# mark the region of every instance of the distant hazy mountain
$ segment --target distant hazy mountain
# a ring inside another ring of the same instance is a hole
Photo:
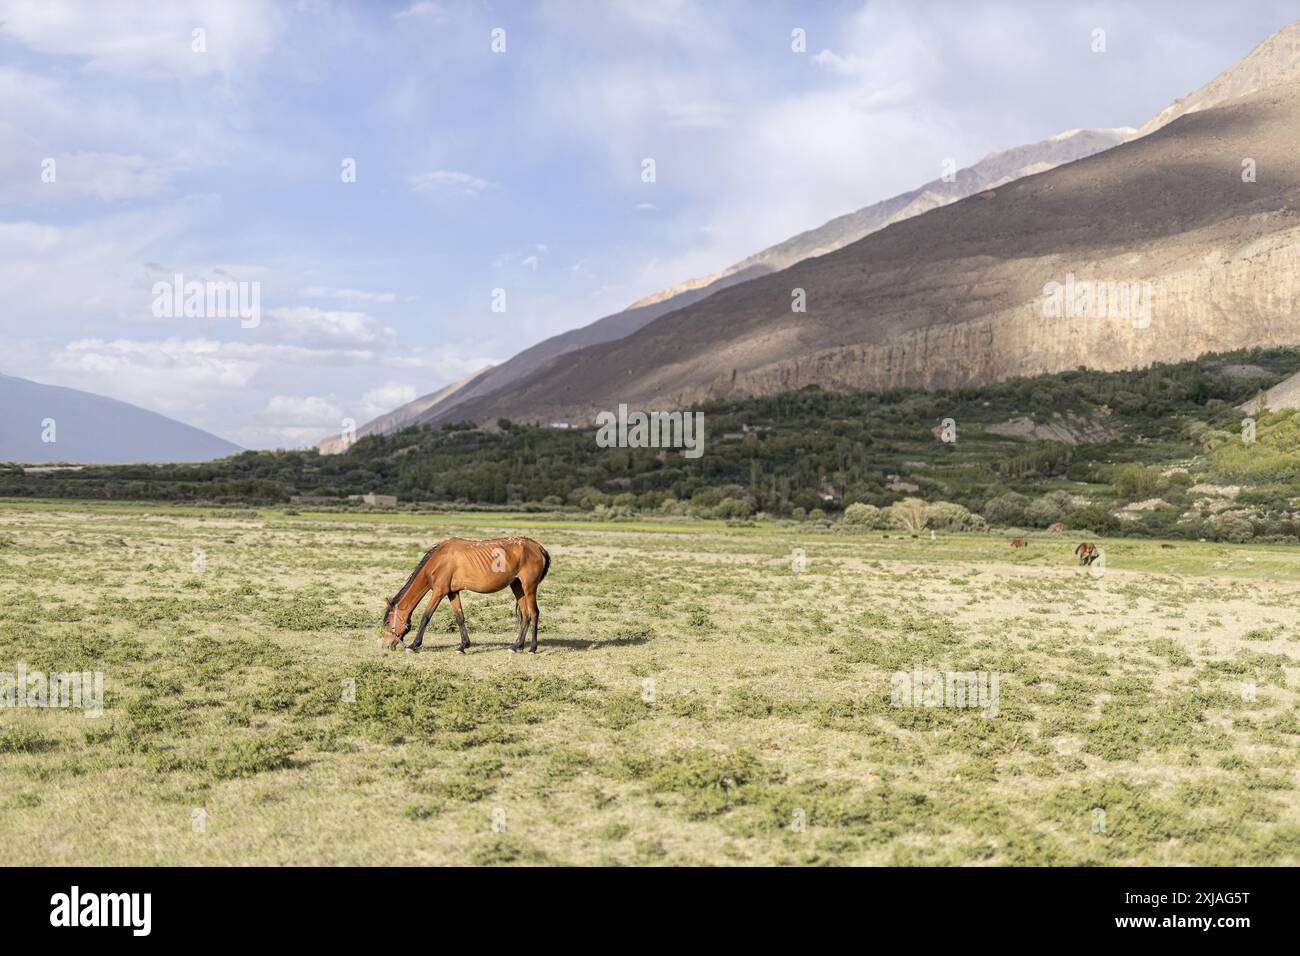
[[[1135,134],[1132,128],[1092,130],[1072,130],[1038,143],[991,154],[967,169],[957,170],[948,182],[941,177],[917,189],[839,217],[760,252],[713,275],[690,280],[640,300],[627,309],[536,344],[502,363],[431,396],[426,396],[374,421],[358,431],[358,437],[376,432],[390,433],[406,426],[449,417],[456,406],[505,388],[559,357],[585,347],[621,339],[662,316],[695,303],[723,289],[784,268],[807,257],[830,252],[889,225],[981,191],[1109,149]],[[341,450],[341,441],[331,437],[318,445],[325,454]]]
[[[47,385],[0,374],[0,460],[31,464],[62,462],[92,464],[205,461],[232,455],[244,450],[238,446],[199,429],[127,403],[75,389]]]

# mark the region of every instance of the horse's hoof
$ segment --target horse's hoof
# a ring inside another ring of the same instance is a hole
[[[457,653],[464,655],[465,653],[465,647],[461,646],[457,648]]]
[[[529,649],[528,653],[533,654],[537,654],[539,650],[535,647],[533,647]]]
[[[406,646],[402,649],[408,653],[419,653],[419,648],[411,646]]]

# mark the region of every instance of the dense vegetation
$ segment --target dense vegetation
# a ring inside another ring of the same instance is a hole
[[[949,391],[902,389],[832,393],[813,387],[792,393],[703,403],[707,439],[702,457],[690,460],[674,449],[597,447],[594,428],[557,429],[500,421],[483,428],[467,422],[362,439],[345,454],[329,457],[310,451],[250,452],[206,464],[114,466],[31,474],[14,465],[0,466],[0,495],[273,504],[297,495],[341,497],[369,492],[398,495],[406,508],[425,504],[534,510],[581,509],[607,519],[639,511],[745,520],[756,513],[795,518],[835,518],[842,511],[850,524],[897,528],[1002,526],[1045,527],[1057,521],[1097,531],[1246,540],[1252,538],[1295,539],[1300,529],[1300,415],[1292,410],[1260,413],[1253,442],[1243,441],[1243,414],[1234,407],[1300,367],[1300,349],[1257,349],[1128,372],[1075,371]],[[1025,418],[1059,429],[1053,440],[1025,439],[990,428]],[[956,441],[940,440],[943,420],[952,420]],[[1217,482],[1238,486],[1227,493],[1202,487]]]

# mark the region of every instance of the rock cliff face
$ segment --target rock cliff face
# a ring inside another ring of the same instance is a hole
[[[1115,259],[1093,261],[1085,274],[1127,278],[1129,282],[1150,284],[1151,308],[1149,320],[1128,316],[1048,317],[1043,314],[1043,295],[976,320],[906,332],[888,344],[833,348],[717,379],[702,387],[683,390],[676,399],[692,401],[730,390],[753,394],[795,389],[811,383],[830,388],[885,388],[893,386],[948,388],[1018,376],[1065,371],[1080,367],[1114,370],[1185,360],[1206,353],[1251,346],[1300,345],[1300,219],[1287,211],[1276,217],[1297,223],[1293,228],[1234,250],[1228,262],[1221,246],[1202,254],[1193,250],[1164,275],[1148,275],[1132,267],[1139,264]]]
[[[824,387],[953,386],[1087,366],[1106,370],[1188,359],[1208,351],[1259,345],[1300,343],[1300,262],[1300,85],[1287,83],[1186,114],[1145,137],[1039,175],[1028,177],[896,224],[831,253],[715,293],[692,306],[670,313],[622,340],[578,351],[486,400],[459,408],[459,418],[490,414],[575,419],[622,402],[660,408],[733,393],[762,393],[817,384]],[[1122,292],[1142,308],[1091,308],[1086,291]],[[791,307],[802,297],[806,312]]]

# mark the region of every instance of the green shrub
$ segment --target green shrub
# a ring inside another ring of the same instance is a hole
[[[1121,527],[1119,519],[1107,509],[1099,505],[1091,504],[1074,509],[1065,516],[1064,522],[1069,529],[1090,531],[1099,535],[1108,535],[1116,533]]]
[[[1250,443],[1242,442],[1240,434],[1213,449],[1212,460],[1214,472],[1221,477],[1262,481],[1288,481],[1300,479],[1300,410],[1287,409],[1282,411],[1260,414],[1257,421],[1256,440]]]
[[[717,506],[712,509],[711,516],[715,518],[728,519],[742,519],[752,516],[754,509],[752,503],[747,500],[728,497],[721,500]]]
[[[1116,495],[1127,501],[1145,500],[1159,495],[1168,487],[1169,482],[1158,467],[1132,464],[1121,467],[1112,477],[1111,483]]]
[[[1023,495],[1011,492],[991,499],[984,507],[984,516],[990,524],[1000,526],[1018,526],[1026,523],[1026,511],[1030,503],[1030,499]]]
[[[971,512],[960,504],[944,501],[939,501],[929,505],[927,510],[930,526],[938,530],[955,531],[981,531],[988,525],[984,518]]]
[[[1237,516],[1216,516],[1205,521],[1202,530],[1203,535],[1211,540],[1232,543],[1243,543],[1251,540],[1255,534],[1250,520]]]
[[[1063,520],[1065,516],[1075,508],[1071,495],[1065,492],[1050,492],[1032,501],[1025,509],[1025,522],[1037,527],[1046,527]]]
[[[717,507],[721,502],[723,496],[716,490],[712,488],[702,488],[695,491],[691,498],[691,503],[694,508],[702,512]]]
[[[881,529],[888,526],[888,516],[878,507],[860,502],[854,502],[845,509],[843,520],[846,524],[867,529]]]

